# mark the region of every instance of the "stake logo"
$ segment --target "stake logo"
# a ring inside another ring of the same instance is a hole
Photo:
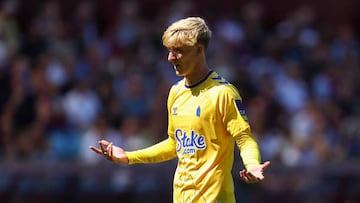
[[[190,134],[191,135],[187,135],[187,133],[181,129],[176,129],[175,132],[175,137],[177,141],[176,151],[179,153],[183,150],[182,154],[193,154],[198,150],[202,150],[206,148],[205,136],[197,134],[193,129]]]

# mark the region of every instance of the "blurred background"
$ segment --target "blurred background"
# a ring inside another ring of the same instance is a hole
[[[360,1],[356,0],[274,0],[270,1],[224,0],[220,1],[204,0],[145,0],[107,1],[93,0],[1,0],[0,8],[0,203],[80,202],[167,203],[172,201],[172,180],[177,160],[159,164],[124,166],[111,163],[87,149],[91,145],[95,145],[99,139],[107,139],[129,150],[145,147],[166,138],[167,121],[166,100],[170,86],[180,78],[176,77],[170,64],[167,60],[167,51],[161,44],[161,34],[169,24],[177,19],[191,15],[203,16],[214,33],[208,52],[209,65],[237,87],[242,95],[254,135],[260,144],[263,160],[270,160],[273,164],[266,172],[266,181],[258,185],[245,185],[238,177],[238,172],[243,166],[238,155],[233,169],[235,180],[236,192],[239,202],[282,202],[351,203],[360,201],[360,48],[359,40],[360,24]]]

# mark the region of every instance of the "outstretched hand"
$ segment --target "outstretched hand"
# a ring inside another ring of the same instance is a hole
[[[270,161],[266,161],[266,162],[260,165],[253,167],[249,170],[248,171],[246,170],[245,169],[240,171],[240,177],[244,182],[249,183],[255,183],[263,181],[265,177],[264,177],[263,173],[266,168],[270,165]]]
[[[125,152],[122,148],[116,146],[109,142],[105,140],[102,140],[98,142],[100,148],[94,147],[95,146],[90,146],[89,148],[98,154],[105,156],[108,160],[118,163],[122,163],[127,164],[129,161],[127,156]]]

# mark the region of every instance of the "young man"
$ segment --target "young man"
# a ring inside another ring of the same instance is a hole
[[[172,63],[176,74],[184,78],[171,87],[167,103],[168,113],[168,139],[144,149],[129,152],[105,140],[98,141],[100,148],[90,147],[93,151],[104,156],[113,162],[127,164],[160,162],[178,158],[178,163],[173,182],[173,203],[219,203],[235,203],[234,186],[231,171],[233,165],[235,144],[239,147],[241,157],[247,170],[240,171],[240,178],[248,183],[260,182],[264,179],[263,172],[271,162],[260,163],[260,154],[258,146],[251,133],[250,127],[237,89],[214,71],[209,68],[206,61],[205,53],[211,37],[211,32],[203,19],[198,17],[189,17],[178,21],[169,26],[162,36],[163,45],[169,50],[168,61]]]

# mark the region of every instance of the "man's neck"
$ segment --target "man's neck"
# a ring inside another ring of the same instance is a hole
[[[202,80],[206,77],[210,70],[207,66],[204,66],[197,71],[191,74],[191,76],[186,76],[185,78],[185,82],[186,86],[191,86],[197,83]]]

